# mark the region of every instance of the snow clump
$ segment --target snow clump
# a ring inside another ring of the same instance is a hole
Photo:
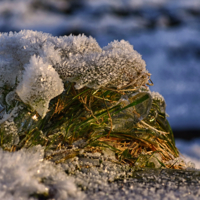
[[[28,149],[23,149],[19,151],[11,153],[4,151],[0,148],[0,160],[1,164],[0,175],[0,199],[2,200],[11,199],[9,200],[20,199],[24,200],[28,199],[35,200],[34,195],[37,196],[37,194],[44,195],[48,195],[51,193],[55,199],[65,200],[68,199],[83,199],[84,195],[79,191],[74,182],[73,178],[68,176],[62,169],[50,162],[43,160],[44,154],[44,149],[40,146],[36,146]]]
[[[150,75],[146,69],[146,65],[140,54],[134,50],[132,45],[125,41],[116,41],[112,42],[102,49],[100,47],[94,38],[82,35],[76,36],[72,36],[54,37],[49,34],[27,30],[23,30],[18,33],[0,34],[0,87],[6,87],[11,91],[15,91],[23,102],[29,105],[40,114],[43,118],[47,113],[50,100],[62,93],[64,90],[64,84],[66,81],[75,82],[75,89],[80,89],[85,86],[90,88],[97,89],[101,87],[112,87],[120,89],[129,85],[133,85],[135,87],[139,87],[147,83]]]
[[[63,92],[64,90],[63,84],[61,79],[60,79],[58,74],[53,67],[46,62],[41,58],[34,55],[34,56],[31,57],[30,62],[25,68],[25,72],[23,74],[23,78],[17,88],[17,93],[20,97],[23,102],[32,106],[33,109],[37,111],[40,114],[41,118],[45,116],[48,110],[48,106],[51,99],[57,96]]]

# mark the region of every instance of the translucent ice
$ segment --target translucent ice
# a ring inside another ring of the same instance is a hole
[[[30,60],[30,63],[25,67],[25,71],[23,74],[23,78],[16,90],[17,93],[23,102],[30,105],[35,110],[40,114],[40,116],[44,117],[47,113],[50,100],[62,93],[64,89],[62,81],[59,77],[58,73],[55,70],[55,69],[41,58],[40,57],[32,56]]]

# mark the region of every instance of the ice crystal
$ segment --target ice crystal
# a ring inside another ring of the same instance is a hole
[[[66,80],[76,82],[75,88],[79,89],[85,86],[92,88],[99,88],[103,86],[109,86],[117,88],[120,88],[134,81],[139,85],[144,84],[148,82],[148,78],[144,60],[142,60],[141,55],[133,49],[132,45],[131,45],[123,40],[121,41],[115,41],[104,48],[102,52],[98,53],[92,53],[88,54],[71,56],[63,62],[63,74],[65,71],[65,75],[62,75],[63,79]],[[140,79],[137,78],[140,77]]]
[[[30,60],[30,64],[29,64],[25,67],[25,71],[23,75],[23,79],[18,86],[16,90],[17,93],[23,102],[30,105],[43,117],[45,116],[47,111],[48,111],[48,107],[50,100],[62,93],[64,89],[63,86],[62,80],[60,79],[58,74],[52,66],[45,62],[44,61],[43,59],[39,57],[33,56]]]

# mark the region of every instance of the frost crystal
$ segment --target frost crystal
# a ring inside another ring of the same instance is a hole
[[[7,142],[6,146],[8,147],[12,147],[10,146],[18,144],[19,141],[18,130],[16,125],[12,119],[10,119],[4,122],[4,140],[8,141]]]
[[[145,67],[145,63],[140,54],[134,50],[132,45],[125,41],[116,41],[112,42],[102,49],[101,49],[96,40],[91,37],[87,37],[83,35],[75,36],[54,37],[48,34],[26,30],[18,33],[0,34],[0,87],[7,87],[11,91],[15,90],[23,102],[30,105],[35,110],[43,117],[45,116],[48,110],[48,105],[50,100],[62,93],[64,89],[63,84],[66,81],[75,82],[76,89],[80,89],[85,86],[96,89],[104,86],[109,87],[122,88],[128,85],[132,85],[136,87],[140,87],[148,82],[149,75]],[[7,103],[12,103],[12,97],[9,101],[10,95]]]
[[[165,100],[163,96],[157,92],[151,92],[152,98],[158,103],[161,113],[163,113],[164,114],[166,109],[166,105]]]
[[[58,74],[52,66],[47,63],[46,63],[42,60],[44,59],[34,56],[30,58],[30,64],[29,64],[25,67],[25,71],[23,75],[23,79],[18,86],[16,90],[17,93],[23,102],[30,105],[43,117],[45,116],[47,111],[48,111],[48,106],[51,99],[57,96],[62,93],[64,89],[63,86],[62,80],[60,79]]]
[[[104,47],[102,52],[98,53],[92,53],[88,54],[71,56],[63,62],[63,66],[60,67],[64,69],[63,70],[62,78],[66,81],[66,80],[76,82],[75,88],[79,89],[85,86],[92,88],[99,88],[103,86],[109,86],[119,88],[132,83],[140,86],[148,82],[148,77],[146,69],[144,60],[142,60],[141,55],[133,49],[133,46],[123,40],[119,42],[117,41],[112,42],[106,47]]]
[[[157,92],[151,92],[152,98],[156,100],[163,101],[165,101],[163,96]]]

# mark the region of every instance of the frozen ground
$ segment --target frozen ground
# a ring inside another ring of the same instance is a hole
[[[186,200],[190,199],[195,200],[200,198],[200,170],[189,168],[187,170],[155,169],[138,170],[134,171],[126,165],[119,165],[114,162],[115,158],[110,154],[99,155],[99,153],[91,154],[90,152],[83,156],[76,157],[64,163],[56,165],[48,161],[43,160],[44,150],[41,146],[37,146],[28,150],[22,150],[13,153],[0,151],[0,160],[1,164],[0,171],[0,200],[14,200],[18,199],[23,200],[79,200],[94,199],[98,200],[115,199],[159,200],[164,199],[169,200],[173,200],[177,199]],[[188,163],[188,167],[192,167],[192,165]],[[99,162],[99,157],[102,162]]]
[[[198,200],[200,197],[199,191],[200,187],[199,180],[199,172],[190,171],[184,172],[186,171],[174,171],[166,170],[150,171],[143,172],[136,172],[134,178],[118,181],[114,183],[109,184],[110,187],[107,190],[94,193],[89,191],[86,193],[88,199],[93,199],[104,200],[102,199],[111,200],[119,199],[126,200],[169,200],[174,200],[178,199],[185,200]]]

